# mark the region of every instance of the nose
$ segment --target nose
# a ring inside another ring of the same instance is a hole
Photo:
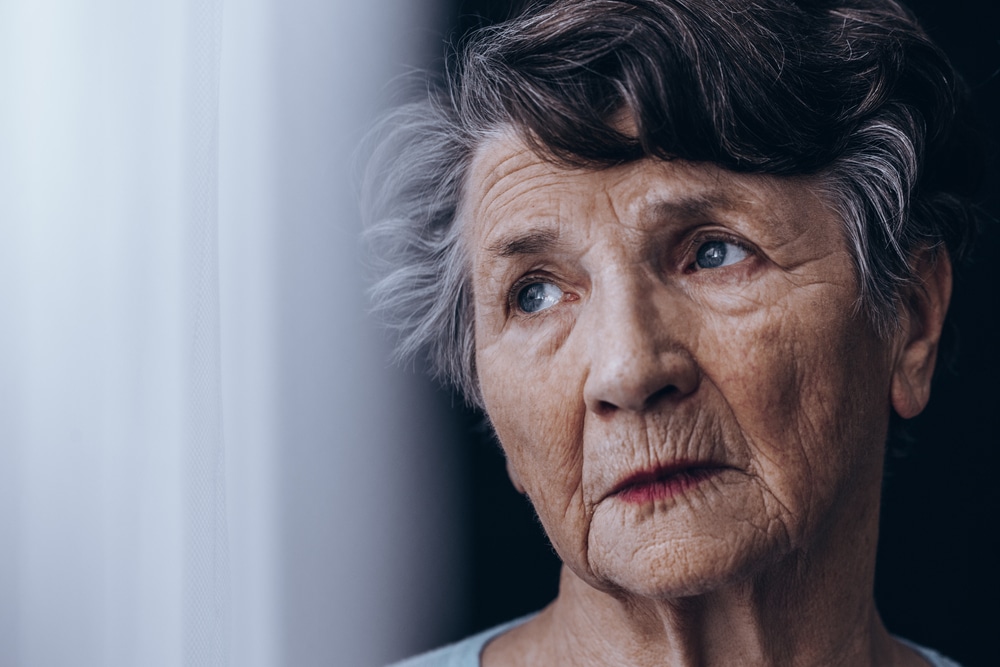
[[[681,330],[689,326],[665,287],[620,284],[606,287],[602,294],[594,292],[591,297],[591,317],[588,326],[589,372],[584,385],[584,398],[588,410],[601,416],[607,416],[619,411],[638,412],[648,410],[665,401],[678,400],[695,391],[701,379],[697,363],[682,342]]]

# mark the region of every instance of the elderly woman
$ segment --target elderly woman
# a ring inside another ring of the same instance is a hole
[[[956,74],[906,10],[893,0],[555,0],[466,42],[446,88],[386,119],[368,167],[364,194],[372,237],[385,269],[375,297],[400,331],[400,353],[427,350],[434,371],[484,411],[506,454],[511,480],[527,495],[563,564],[558,598],[540,612],[403,664],[413,667],[444,665],[954,665],[950,660],[887,633],[874,606],[873,583],[884,451],[891,418],[916,416],[927,403],[955,260],[974,234],[975,215],[960,191],[973,161],[957,118],[963,97]]]

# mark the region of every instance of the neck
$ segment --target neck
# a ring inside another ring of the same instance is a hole
[[[885,657],[887,636],[870,596],[852,596],[850,586],[828,587],[822,592],[803,575],[801,562],[706,594],[680,599],[654,600],[640,599],[598,591],[564,568],[559,597],[550,610],[553,647],[558,646],[563,656],[574,655],[574,660],[559,660],[549,664],[640,665],[821,665],[841,664],[854,666],[891,664]]]

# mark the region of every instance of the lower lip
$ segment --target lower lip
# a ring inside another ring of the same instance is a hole
[[[722,468],[694,468],[675,473],[657,480],[629,485],[616,494],[619,499],[631,504],[644,504],[673,497],[686,491],[721,472]]]

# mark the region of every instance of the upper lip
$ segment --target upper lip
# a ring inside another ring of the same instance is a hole
[[[720,469],[728,467],[718,462],[709,460],[697,461],[688,461],[677,461],[629,473],[618,481],[612,488],[608,496],[614,495],[630,487],[654,483],[684,472],[707,469]]]

